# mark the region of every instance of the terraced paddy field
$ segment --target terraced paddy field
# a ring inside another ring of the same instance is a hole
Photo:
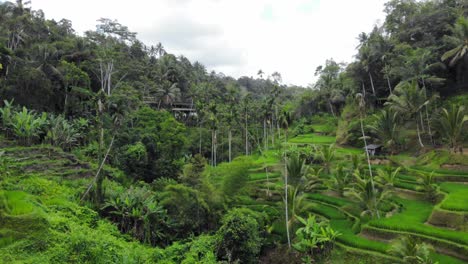
[[[310,134],[300,135],[290,139],[289,141],[290,143],[303,144],[330,144],[335,143],[336,139],[332,136],[319,135],[317,134],[314,133]]]
[[[354,200],[347,196],[341,196],[324,188],[310,192],[304,191],[306,212],[303,214],[313,214],[328,220],[333,228],[342,234],[337,239],[338,251],[347,254],[361,254],[363,259],[378,259],[377,263],[400,263],[401,259],[396,258],[389,253],[392,239],[402,236],[414,236],[420,241],[432,245],[435,251],[431,254],[431,258],[439,263],[468,263],[468,230],[464,227],[468,218],[468,184],[464,184],[468,178],[468,172],[443,168],[426,167],[417,163],[418,158],[408,154],[402,154],[397,156],[385,157],[392,162],[386,165],[371,165],[375,175],[377,169],[386,170],[396,169],[398,165],[404,165],[394,181],[395,191],[392,200],[396,207],[383,212],[380,218],[363,217],[358,207],[358,201]],[[284,190],[282,165],[273,166],[275,159],[280,165],[279,156],[271,153],[278,153],[270,149],[269,155],[259,158],[257,165],[268,164],[273,171],[269,171],[268,183],[271,192],[276,193],[276,213],[280,215],[282,210],[281,187]],[[335,143],[334,137],[317,134],[306,134],[289,139],[290,145],[325,145]],[[435,204],[425,201],[424,187],[420,179],[422,174],[430,174],[434,175],[435,183],[442,194]],[[350,165],[350,155],[359,155],[364,158],[362,149],[337,146],[335,151],[336,157],[334,164]],[[254,182],[259,190],[266,191],[266,171],[258,171],[250,174],[250,181]],[[373,263],[364,260],[348,263]],[[321,177],[326,181],[330,176],[325,175]],[[444,221],[453,225],[443,225]]]

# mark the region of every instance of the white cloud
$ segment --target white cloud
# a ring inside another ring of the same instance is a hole
[[[182,54],[192,60],[198,60],[207,66],[209,70],[213,69],[235,77],[244,75],[255,76],[259,68],[268,73],[278,71],[282,74],[284,82],[305,85],[314,81],[314,72],[316,67],[324,63],[326,59],[333,58],[338,61],[352,61],[357,43],[356,37],[361,31],[369,32],[377,21],[384,19],[383,9],[385,0],[254,0],[239,0],[235,1],[221,0],[160,0],[156,1],[144,0],[125,1],[121,0],[102,0],[98,1],[86,0],[75,1],[53,0],[33,0],[32,7],[36,9],[43,9],[47,18],[59,19],[66,18],[71,20],[75,29],[80,33],[95,28],[96,20],[102,17],[116,19],[133,31],[138,32],[138,37],[149,45],[162,42],[167,50],[176,54]]]

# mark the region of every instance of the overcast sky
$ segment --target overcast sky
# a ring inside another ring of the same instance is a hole
[[[315,69],[329,58],[333,58],[338,61],[351,62],[358,42],[356,38],[360,32],[369,32],[376,23],[381,23],[385,17],[383,11],[385,0],[159,0],[32,0],[32,9],[43,9],[47,19],[59,20],[63,18],[71,20],[77,33],[95,29],[96,20],[102,17],[116,19],[122,24],[128,26],[130,30],[138,33],[138,38],[148,45],[161,42],[167,51],[178,55],[183,54],[192,61],[198,60],[210,70],[219,71],[234,77],[247,76],[256,76],[258,70],[262,69],[267,74],[277,71],[282,74],[283,82],[290,84],[306,85],[313,82]]]

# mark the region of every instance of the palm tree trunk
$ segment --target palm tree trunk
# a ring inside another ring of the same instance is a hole
[[[66,118],[67,115],[68,99],[68,92],[66,87],[65,89],[65,93],[64,104],[64,108],[63,113]]]
[[[212,138],[211,139],[211,154],[210,161],[212,166],[214,166],[214,129],[212,129],[211,134]]]
[[[268,198],[270,196],[269,181],[268,167],[267,167],[265,163],[265,169],[267,180],[267,194]]]
[[[231,162],[231,157],[232,159],[231,152],[232,148],[231,147],[232,137],[232,133],[231,129],[229,129],[228,134],[228,146],[229,158],[229,162]]]
[[[367,142],[364,130],[362,114],[361,114],[360,118],[360,122],[361,130],[365,147],[366,156],[367,160],[370,177],[370,178],[372,189],[373,194],[374,204],[376,204],[375,189],[375,187],[373,179],[372,167],[371,166],[369,153],[367,149]],[[380,215],[378,209],[377,212],[377,218],[380,218]]]
[[[392,94],[392,89],[389,77],[388,76],[386,77],[389,90],[390,94]]]
[[[426,104],[425,108],[426,118],[427,123],[428,131],[432,145],[436,144],[434,142],[434,140],[432,134],[430,121],[428,112],[428,108]]]
[[[420,121],[421,125],[421,129],[424,134],[425,130],[422,114],[420,110],[419,113]]]
[[[214,165],[216,168],[217,164],[217,130],[215,130],[214,133]]]
[[[248,153],[248,126],[247,111],[245,114],[245,154],[247,157]]]
[[[422,141],[419,128],[419,124],[417,119],[416,117],[417,132],[419,143],[422,149],[423,147],[424,149],[424,143],[423,145]]]
[[[275,135],[273,124],[273,119],[270,123],[270,131],[272,143],[273,148],[274,147],[274,143]]]
[[[199,122],[199,153],[201,156],[202,148],[202,135],[201,122]]]
[[[368,73],[370,80],[373,93],[374,97],[376,95],[375,90],[375,89],[372,76],[370,72],[370,70]]]
[[[264,118],[263,123],[263,130],[264,130],[263,135],[264,147],[266,151],[268,148],[268,141],[267,137],[266,124],[266,118]]]
[[[428,113],[428,107],[426,103],[425,108],[426,120],[428,129],[429,137],[430,135],[431,144],[434,145],[435,145],[435,143],[432,134],[431,128],[430,121]],[[424,78],[421,78],[423,86],[427,94],[427,91]],[[427,98],[428,97],[424,98],[427,99]]]
[[[333,105],[332,105],[330,100],[328,100],[328,105],[329,103],[330,110],[333,116],[336,117],[336,116],[333,109]]]
[[[285,178],[285,217],[286,231],[287,235],[288,247],[291,248],[291,242],[289,228],[289,222],[288,203],[288,181],[287,162],[286,157],[285,155],[284,162],[284,166],[285,174],[284,172]]]

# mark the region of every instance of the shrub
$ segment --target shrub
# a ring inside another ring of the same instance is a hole
[[[218,238],[217,249],[217,254],[220,259],[226,260],[230,263],[237,261],[244,263],[255,263],[262,244],[262,240],[260,236],[260,232],[259,225],[253,216],[254,212],[250,213],[245,209],[242,210],[238,209],[231,209],[223,218],[221,226],[217,233]]]

